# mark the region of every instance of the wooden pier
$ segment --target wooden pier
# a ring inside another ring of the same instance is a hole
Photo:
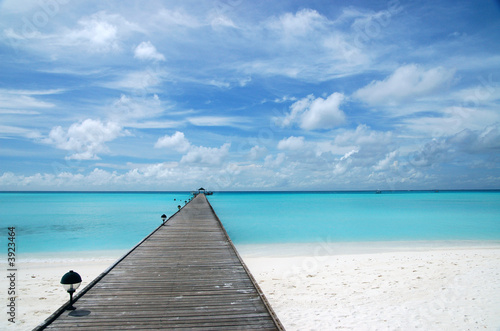
[[[35,330],[66,330],[79,328],[93,330],[146,330],[173,329],[228,330],[242,329],[283,330],[282,326],[263,294],[239,256],[227,234],[204,194],[198,194],[195,198],[102,274],[76,295],[74,305],[77,309],[71,312],[64,305]]]

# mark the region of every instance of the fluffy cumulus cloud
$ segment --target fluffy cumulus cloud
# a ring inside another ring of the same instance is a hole
[[[92,160],[99,159],[96,153],[106,153],[108,149],[105,143],[113,140],[125,134],[126,134],[119,125],[113,122],[103,123],[99,120],[88,119],[80,123],[74,123],[66,130],[59,126],[52,129],[47,137],[42,140],[43,143],[53,145],[58,148],[74,153],[66,157],[66,159],[87,160]]]
[[[156,148],[164,148],[171,149],[180,153],[185,153],[180,160],[181,163],[196,163],[202,165],[219,165],[228,156],[231,143],[226,143],[218,148],[214,147],[196,146],[191,144],[182,132],[177,131],[171,136],[167,135],[158,139],[155,145]]]
[[[292,137],[282,139],[278,144],[278,149],[285,150],[298,150],[302,149],[305,146],[304,137],[301,136],[299,137],[290,136]]]
[[[154,45],[149,41],[145,42],[143,42],[138,45],[135,49],[134,53],[134,57],[141,60],[165,61],[165,59],[164,55],[158,52]]]
[[[172,136],[166,135],[158,139],[155,145],[155,148],[165,148],[172,149],[181,153],[187,152],[191,147],[190,143],[185,137],[183,132],[176,131]]]
[[[337,150],[345,150],[344,154],[334,162],[333,174],[338,175],[342,175],[348,173],[353,174],[355,173],[366,178],[371,170],[379,170],[389,162],[395,160],[396,153],[393,153],[397,147],[394,145],[392,134],[388,132],[375,131],[365,125],[360,125],[354,130],[348,130],[338,133],[333,140],[332,145],[336,146]],[[392,158],[388,159],[388,155],[392,155]]]
[[[302,9],[295,13],[286,13],[275,20],[270,21],[269,26],[274,29],[282,33],[285,38],[290,38],[304,36],[318,29],[322,29],[328,20],[322,15],[315,10],[309,9]]]
[[[414,64],[410,64],[397,68],[390,76],[383,80],[379,81],[373,81],[368,85],[355,92],[354,96],[371,105],[396,104],[416,98],[433,94],[450,85],[454,77],[455,70],[438,67],[427,70]]]
[[[271,155],[266,156],[265,160],[264,161],[264,166],[268,168],[277,168],[281,166],[286,159],[286,157],[285,153],[279,153],[275,156]]]
[[[67,42],[75,44],[86,44],[90,46],[87,50],[97,52],[108,52],[114,50],[118,50],[120,47],[118,36],[118,26],[112,22],[117,16],[111,16],[104,12],[100,12],[88,17],[83,18],[78,22],[80,29],[71,32],[67,34]]]
[[[398,162],[399,163],[397,159],[398,152],[397,151],[393,151],[387,154],[386,154],[385,158],[379,161],[373,168],[376,171],[385,171],[391,168],[392,166],[395,170],[398,166]]]
[[[248,158],[251,160],[256,160],[265,156],[268,152],[267,148],[262,146],[256,145],[252,147],[248,153]]]
[[[303,129],[308,130],[331,129],[338,126],[346,121],[346,117],[340,106],[344,99],[344,94],[336,92],[324,99],[320,97],[316,98],[312,95],[310,95],[293,103],[290,108],[290,112],[282,119],[278,119],[278,122],[285,127],[296,123]]]
[[[378,145],[382,148],[387,145],[391,142],[392,134],[391,132],[376,131],[372,129],[366,125],[358,125],[355,130],[345,130],[336,135],[334,139],[334,144],[341,146],[368,146],[372,148]]]
[[[192,146],[189,150],[186,155],[181,158],[181,163],[196,163],[202,165],[220,165],[224,159],[228,156],[231,143],[224,143],[221,147],[217,148],[206,147],[202,146]]]

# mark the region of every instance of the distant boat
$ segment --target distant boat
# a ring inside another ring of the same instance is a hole
[[[376,190],[375,194],[376,192],[376,194],[380,194],[383,192],[380,190]]]

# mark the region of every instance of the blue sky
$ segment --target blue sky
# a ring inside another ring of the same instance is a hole
[[[193,190],[201,185],[212,190],[315,190],[500,188],[500,2],[489,0],[467,1],[254,1],[232,0],[194,1],[151,1],[5,0],[0,2],[0,190]]]

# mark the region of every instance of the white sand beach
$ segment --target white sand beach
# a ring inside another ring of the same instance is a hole
[[[359,330],[500,330],[500,245],[485,246],[476,244],[472,246],[440,245],[422,243],[414,245],[401,244],[355,245],[305,245],[305,251],[310,254],[301,256],[288,256],[301,247],[289,247],[292,253],[287,253],[284,244],[280,251],[269,248],[266,257],[243,252],[246,263],[287,330],[332,330],[336,329]]]
[[[331,330],[336,329],[365,330],[500,330],[500,242],[437,243],[431,242],[400,243],[303,244],[239,246],[238,250],[287,330]],[[83,279],[82,288],[102,272],[124,253],[123,251],[98,252],[82,252],[71,257],[34,255],[19,260],[17,285],[18,290],[16,324],[12,325],[4,316],[0,322],[0,330],[31,330],[69,299],[59,282],[61,276],[71,269],[80,273]],[[2,280],[2,289],[7,287],[6,281]]]
[[[61,306],[69,300],[69,296],[64,290],[60,282],[62,276],[71,269],[77,272],[82,276],[82,283],[79,290],[83,288],[104,271],[126,252],[121,250],[111,251],[77,252],[69,254],[60,253],[19,255],[17,259],[16,300],[16,313],[15,324],[8,321],[4,312],[0,323],[0,330],[31,330],[42,322]],[[7,290],[7,280],[3,276],[0,284],[2,291],[2,302],[6,302]],[[3,270],[7,270],[6,263],[0,263]]]

